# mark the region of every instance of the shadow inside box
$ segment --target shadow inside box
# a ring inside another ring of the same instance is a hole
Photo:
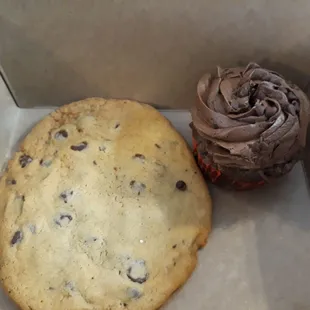
[[[223,230],[229,232],[237,224],[242,227],[240,237],[242,241],[244,250],[243,255],[247,254],[244,261],[247,272],[243,279],[258,302],[252,305],[258,306],[260,300],[263,300],[264,307],[255,309],[278,310],[303,310],[310,309],[310,296],[308,290],[310,283],[310,242],[309,238],[310,226],[310,201],[301,164],[297,164],[291,173],[276,182],[258,190],[246,192],[230,192],[214,187],[211,190],[214,202],[213,233],[217,235],[217,230]]]
[[[276,181],[261,188],[249,191],[228,191],[213,185],[210,186],[211,196],[212,194],[214,208],[213,217],[213,228],[215,229],[236,224],[236,222],[246,220],[253,220],[257,222],[266,217],[266,215],[270,215],[298,227],[303,230],[310,231],[310,198],[307,190],[304,173],[299,162],[290,173]]]
[[[8,296],[7,296],[2,287],[0,287],[0,309],[7,310],[17,310],[19,309]]]

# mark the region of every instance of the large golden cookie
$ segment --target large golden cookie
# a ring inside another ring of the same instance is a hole
[[[198,248],[205,245],[211,226],[211,200],[205,183],[184,140],[164,117],[152,107],[132,101],[93,98],[61,107],[34,127],[10,162],[0,184],[0,275],[7,292],[23,310],[154,310],[161,306],[177,288],[185,282],[195,267]]]

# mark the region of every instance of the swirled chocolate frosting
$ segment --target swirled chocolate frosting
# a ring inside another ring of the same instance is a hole
[[[199,141],[198,150],[201,155],[208,157],[209,162],[221,169],[221,167],[261,170],[277,165],[292,163],[297,160],[301,150],[305,145],[308,122],[309,102],[305,94],[296,86],[287,81],[278,73],[265,69],[251,62],[246,68],[234,68],[224,69],[218,68],[217,77],[207,74],[201,78],[197,86],[198,100],[192,111],[193,122],[192,127]],[[291,166],[284,169],[290,170]]]

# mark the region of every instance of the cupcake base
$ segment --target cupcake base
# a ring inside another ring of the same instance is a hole
[[[205,178],[210,181],[214,184],[228,189],[241,191],[248,190],[252,190],[261,187],[266,184],[266,180],[257,173],[255,173],[255,180],[251,181],[247,181],[237,180],[233,178],[224,172],[220,170],[209,162],[205,161],[202,155],[198,153],[197,141],[193,137],[193,148],[194,156]]]

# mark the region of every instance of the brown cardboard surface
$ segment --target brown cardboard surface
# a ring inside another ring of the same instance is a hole
[[[216,65],[229,66],[244,64],[252,60],[279,71],[302,87],[309,82],[310,64],[309,50],[310,46],[310,2],[306,0],[220,0],[216,1],[208,0],[106,0],[52,0],[0,0],[0,62],[20,106],[24,107],[60,105],[78,99],[93,96],[135,99],[154,104],[159,108],[189,108],[195,99],[195,90],[197,81],[204,72],[214,70]]]
[[[309,239],[310,227],[310,217],[309,198],[301,165],[297,165],[295,169],[285,178],[277,184],[256,191],[240,193],[224,191],[218,188],[210,187],[214,205],[213,230],[206,248],[200,251],[198,266],[190,279],[171,299],[162,309],[169,310],[225,310],[229,309],[244,310],[310,310],[310,296],[309,292],[310,280],[310,243]],[[4,84],[0,83],[0,164],[4,163],[17,146],[18,142],[30,129],[33,125],[53,109],[20,109],[15,106]],[[164,115],[171,120],[174,125],[190,143],[191,134],[188,125],[191,116],[185,111],[163,111]],[[0,310],[16,310],[16,308],[0,289]]]

